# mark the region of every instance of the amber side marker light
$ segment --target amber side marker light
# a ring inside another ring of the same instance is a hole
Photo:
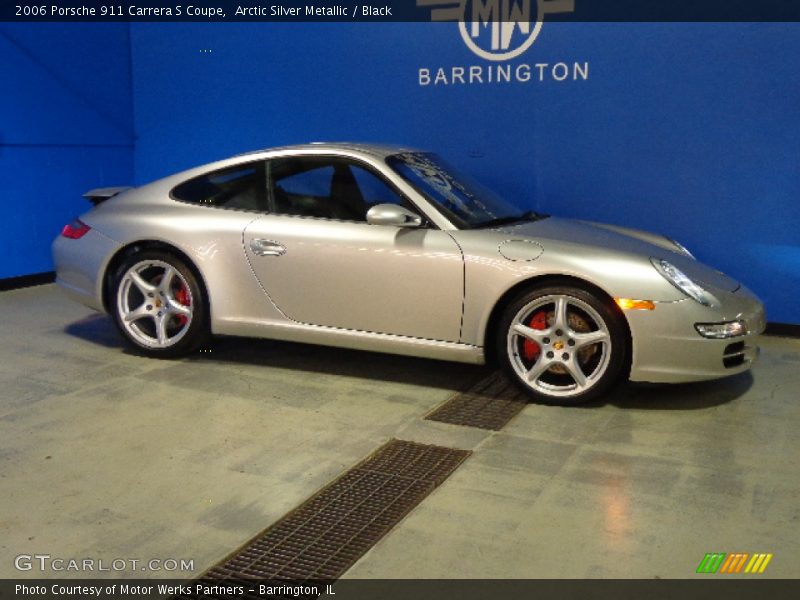
[[[615,298],[615,301],[620,308],[624,310],[655,310],[655,302],[648,300],[641,300],[626,298]]]

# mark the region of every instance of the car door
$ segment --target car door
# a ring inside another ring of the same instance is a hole
[[[370,166],[342,157],[303,156],[274,159],[267,164],[271,212],[252,222],[244,232],[245,251],[255,274],[266,293],[280,311],[294,321],[314,325],[455,342],[459,340],[463,297],[463,258],[459,247],[447,233],[432,227],[412,228],[367,224],[366,213],[371,206],[381,203],[409,204],[407,200]]]

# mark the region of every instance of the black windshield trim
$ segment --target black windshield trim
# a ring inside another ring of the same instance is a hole
[[[472,226],[473,229],[482,229],[498,227],[519,222],[535,222],[549,217],[549,215],[530,210],[522,213],[520,215],[504,217],[483,222]]]

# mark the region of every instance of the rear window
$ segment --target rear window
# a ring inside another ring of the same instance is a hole
[[[180,201],[194,204],[235,209],[263,211],[267,210],[266,186],[263,161],[223,169],[202,175],[183,182],[174,188],[171,193],[173,198]]]

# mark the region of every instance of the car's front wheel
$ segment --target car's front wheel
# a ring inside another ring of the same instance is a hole
[[[497,353],[509,374],[537,401],[550,404],[578,404],[594,398],[606,391],[620,376],[627,357],[627,336],[622,314],[611,303],[584,289],[570,286],[549,286],[530,290],[516,298],[505,310],[497,334]]]
[[[206,341],[208,334],[208,324],[206,302],[202,295],[202,290],[194,274],[181,259],[166,253],[151,251],[144,251],[133,255],[123,262],[114,276],[113,285],[114,294],[113,315],[119,330],[135,350],[150,356],[171,357],[188,353]]]

